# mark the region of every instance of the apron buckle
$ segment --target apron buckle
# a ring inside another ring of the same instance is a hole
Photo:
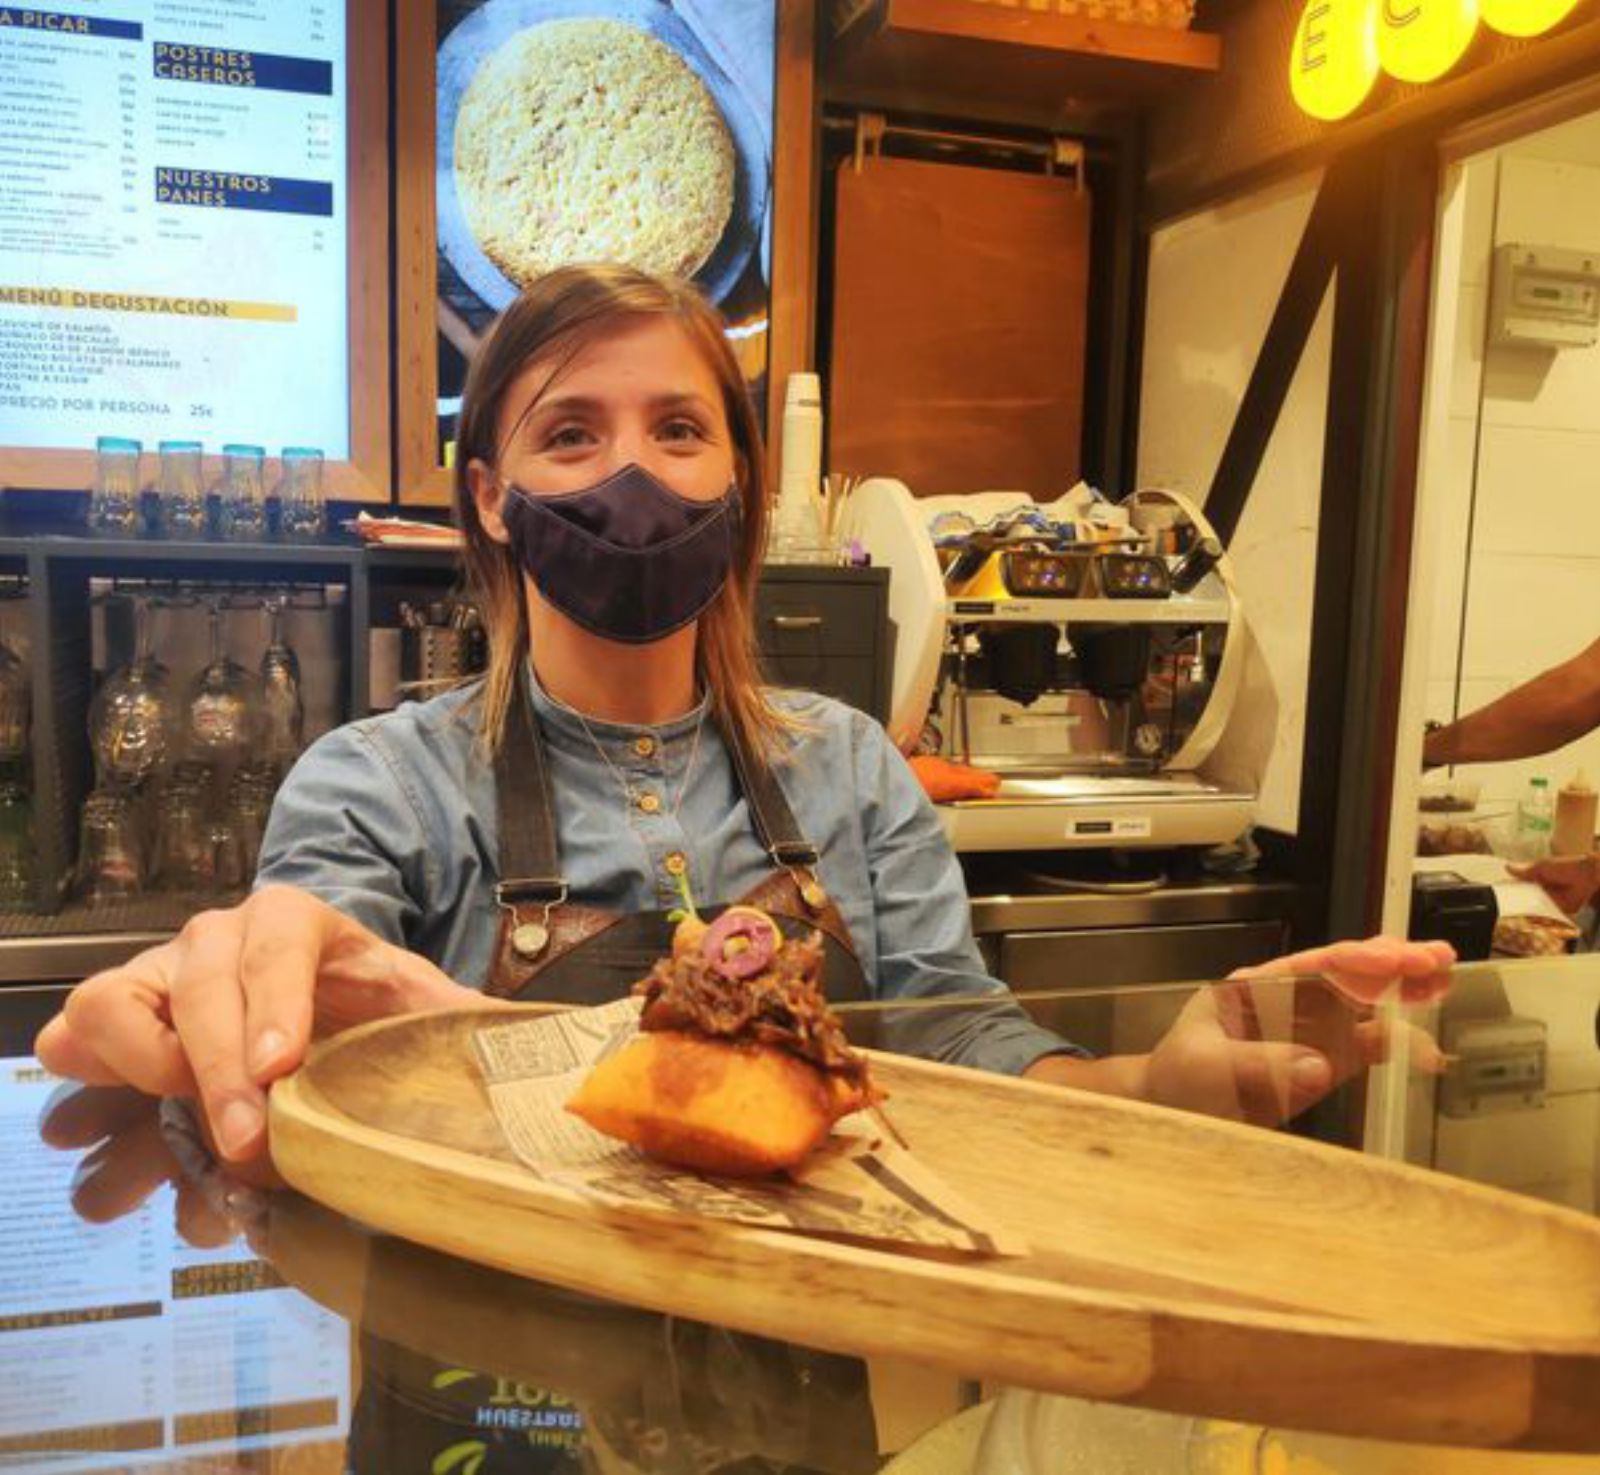
[[[828,905],[830,897],[810,867],[789,867],[789,874],[797,886],[801,898],[807,909],[813,913],[819,913]]]
[[[567,899],[567,886],[562,885],[557,895],[544,902],[539,922],[522,922],[517,920],[519,915],[516,907],[504,899],[502,886],[496,885],[496,903],[511,916],[513,923],[509,941],[512,951],[526,961],[532,961],[545,951],[550,941],[550,920],[553,910]]]

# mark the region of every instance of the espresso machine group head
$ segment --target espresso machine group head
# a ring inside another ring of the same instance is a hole
[[[863,483],[852,496],[851,532],[890,573],[890,614],[896,633],[890,733],[903,752],[929,752],[996,773],[1002,781],[994,797],[940,804],[941,817],[954,846],[963,851],[1210,845],[1237,839],[1253,818],[1257,787],[1206,775],[1238,696],[1248,639],[1225,551],[1200,510],[1178,493],[1138,492],[1115,509],[1097,501],[1093,520],[1083,517],[1083,505],[1040,504],[1016,492],[916,499],[902,483],[879,477]]]

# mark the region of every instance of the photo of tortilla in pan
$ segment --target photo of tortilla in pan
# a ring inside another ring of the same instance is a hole
[[[455,183],[471,231],[496,266],[520,286],[567,262],[626,259],[650,272],[690,277],[705,263],[726,225],[733,198],[734,152],[728,130],[706,87],[678,54],[643,30],[620,21],[598,18],[554,21],[523,30],[496,49],[477,71],[462,100],[455,133]]]
[[[522,288],[553,267],[572,262],[619,260],[652,272],[693,278],[717,302],[736,284],[760,241],[768,204],[770,144],[747,102],[681,15],[659,0],[489,0],[446,36],[438,57],[438,228],[441,253],[484,307],[497,312]]]

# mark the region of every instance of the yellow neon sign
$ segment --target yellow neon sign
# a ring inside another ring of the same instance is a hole
[[[1542,34],[1562,21],[1576,9],[1581,0],[1479,0],[1483,19],[1494,30],[1504,35],[1516,37],[1532,37]]]
[[[1297,29],[1290,68],[1291,89],[1297,104],[1309,115],[1332,122],[1349,115],[1364,102],[1379,76],[1376,0],[1311,0],[1304,10]]]
[[[1378,36],[1379,61],[1383,71],[1403,83],[1427,83],[1440,79],[1456,66],[1469,48],[1479,23],[1479,0],[1381,0]]]
[[[1381,71],[1401,82],[1419,84],[1437,81],[1456,67],[1467,53],[1482,22],[1503,35],[1525,38],[1547,33],[1577,10],[1582,0],[1307,0],[1296,30],[1289,68],[1292,95],[1304,112],[1329,122],[1349,116],[1366,100]]]

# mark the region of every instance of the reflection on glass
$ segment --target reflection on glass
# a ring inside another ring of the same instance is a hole
[[[161,441],[160,446],[160,465],[158,487],[160,516],[163,530],[169,537],[193,539],[203,537],[206,530],[206,500],[203,481],[201,443],[194,441]]]
[[[30,1228],[0,1272],[0,1318],[102,1307],[159,1307],[159,1314],[12,1327],[10,1396],[0,1400],[0,1439],[63,1433],[54,1443],[10,1448],[64,1450],[82,1428],[81,1397],[92,1394],[97,1420],[149,1420],[153,1451],[208,1469],[392,1472],[404,1469],[556,1471],[788,1470],[889,1475],[1113,1475],[1575,1475],[1595,1469],[1595,1456],[1444,1447],[1298,1432],[1270,1413],[1267,1426],[1130,1408],[968,1381],[959,1373],[819,1351],[625,1303],[593,1299],[368,1231],[294,1193],[269,1194],[245,1207],[193,1131],[183,1138],[148,1099],[105,1090],[65,1094],[29,1060],[0,1061],[0,1115],[8,1188]],[[1461,968],[1437,1010],[1445,1044],[1481,1065],[1464,1082],[1503,1099],[1495,1106],[1440,1100],[1421,1164],[1449,1126],[1462,1132],[1458,1173],[1485,1182],[1526,1181],[1530,1147],[1582,1174],[1593,1206],[1600,959]],[[1029,1011],[1075,1038],[1111,1018],[1122,1048],[1145,1049],[1169,1028],[1195,986],[1159,985],[1029,996]],[[1544,1025],[1571,1095],[1511,1116],[1507,1075],[1488,1056],[1526,1047],[1505,1025]],[[1287,979],[1254,992],[1262,1037],[1304,1036]],[[1316,1395],[1347,1423],[1384,1387],[1342,1373]],[[1360,1332],[1337,1259],[1324,1262],[1335,1338]],[[1483,1383],[1439,1381],[1426,1405],[1458,1394],[1480,1439]],[[198,1407],[218,1411],[209,1441],[178,1447],[181,1419]],[[1444,1257],[1433,1240],[1408,1237],[1393,1248],[1430,1274]],[[1342,1173],[1320,1184],[1330,1227],[1352,1206]],[[1166,1227],[1184,1254],[1205,1244],[1207,1221],[1198,1216]],[[47,1457],[77,1470],[105,1458],[80,1445]],[[16,1021],[22,990],[0,990],[0,1027]],[[1515,1303],[1528,1282],[1506,1276],[1497,1299]],[[797,1336],[817,1327],[815,1307],[796,1308]],[[1270,1372],[1271,1363],[1239,1362],[1241,1384]],[[727,1317],[739,1320],[743,1283],[729,1286]],[[1424,1024],[1434,1006],[1415,996],[1410,1022]],[[982,1181],[1003,1182],[1016,1170],[1002,1161]],[[1267,1218],[1260,1254],[1278,1253]],[[939,1014],[972,1004],[947,1001],[921,1007]],[[1228,1191],[1227,1164],[1215,1162],[1219,1195]],[[1562,1346],[1593,1345],[1589,1329]],[[261,1445],[301,1443],[269,1457]],[[1478,1254],[1502,1248],[1486,1235]]]
[[[91,493],[88,516],[91,528],[105,534],[131,536],[140,530],[139,462],[142,448],[140,441],[119,437],[102,437],[97,440],[95,481]]]
[[[1313,1111],[1332,1115],[1316,1122],[1313,1134],[1344,1141],[1351,1127],[1331,1099],[1341,1086],[1363,1079],[1369,1067],[1387,1059],[1414,1076],[1434,1078],[1445,1072],[1448,1060],[1435,1039],[1434,1006],[1449,993],[1449,973],[1401,980],[1334,974],[1303,977],[1239,978],[1211,984],[1149,986],[1136,990],[1075,990],[1018,995],[932,997],[913,1001],[835,1006],[849,1037],[855,1045],[932,1058],[956,1058],[973,1031],[1029,1021],[1099,1055],[1139,1056],[1144,1094],[1160,1105],[1273,1128]]]
[[[186,746],[189,757],[224,769],[246,759],[260,733],[261,697],[258,679],[228,655],[225,648],[224,612],[220,601],[214,600],[209,606],[210,660],[191,685],[186,705]]]
[[[13,1224],[0,1274],[0,1318],[4,1323],[5,1394],[0,1400],[0,1466],[7,1471],[275,1472],[279,1475],[334,1475],[351,1468],[344,1459],[351,1381],[350,1333],[346,1323],[277,1280],[228,1214],[231,1186],[197,1142],[178,1137],[175,1116],[150,1097],[104,1088],[68,1089],[20,1053],[34,1033],[13,1015],[0,1014],[10,1027],[0,1054],[0,1160]],[[407,1459],[384,1470],[428,1469]]]
[[[153,654],[153,611],[150,600],[140,597],[133,600],[135,620],[135,655],[131,664],[106,678],[90,709],[90,734],[99,785],[136,787],[158,772],[169,756],[173,717],[169,673]]]

